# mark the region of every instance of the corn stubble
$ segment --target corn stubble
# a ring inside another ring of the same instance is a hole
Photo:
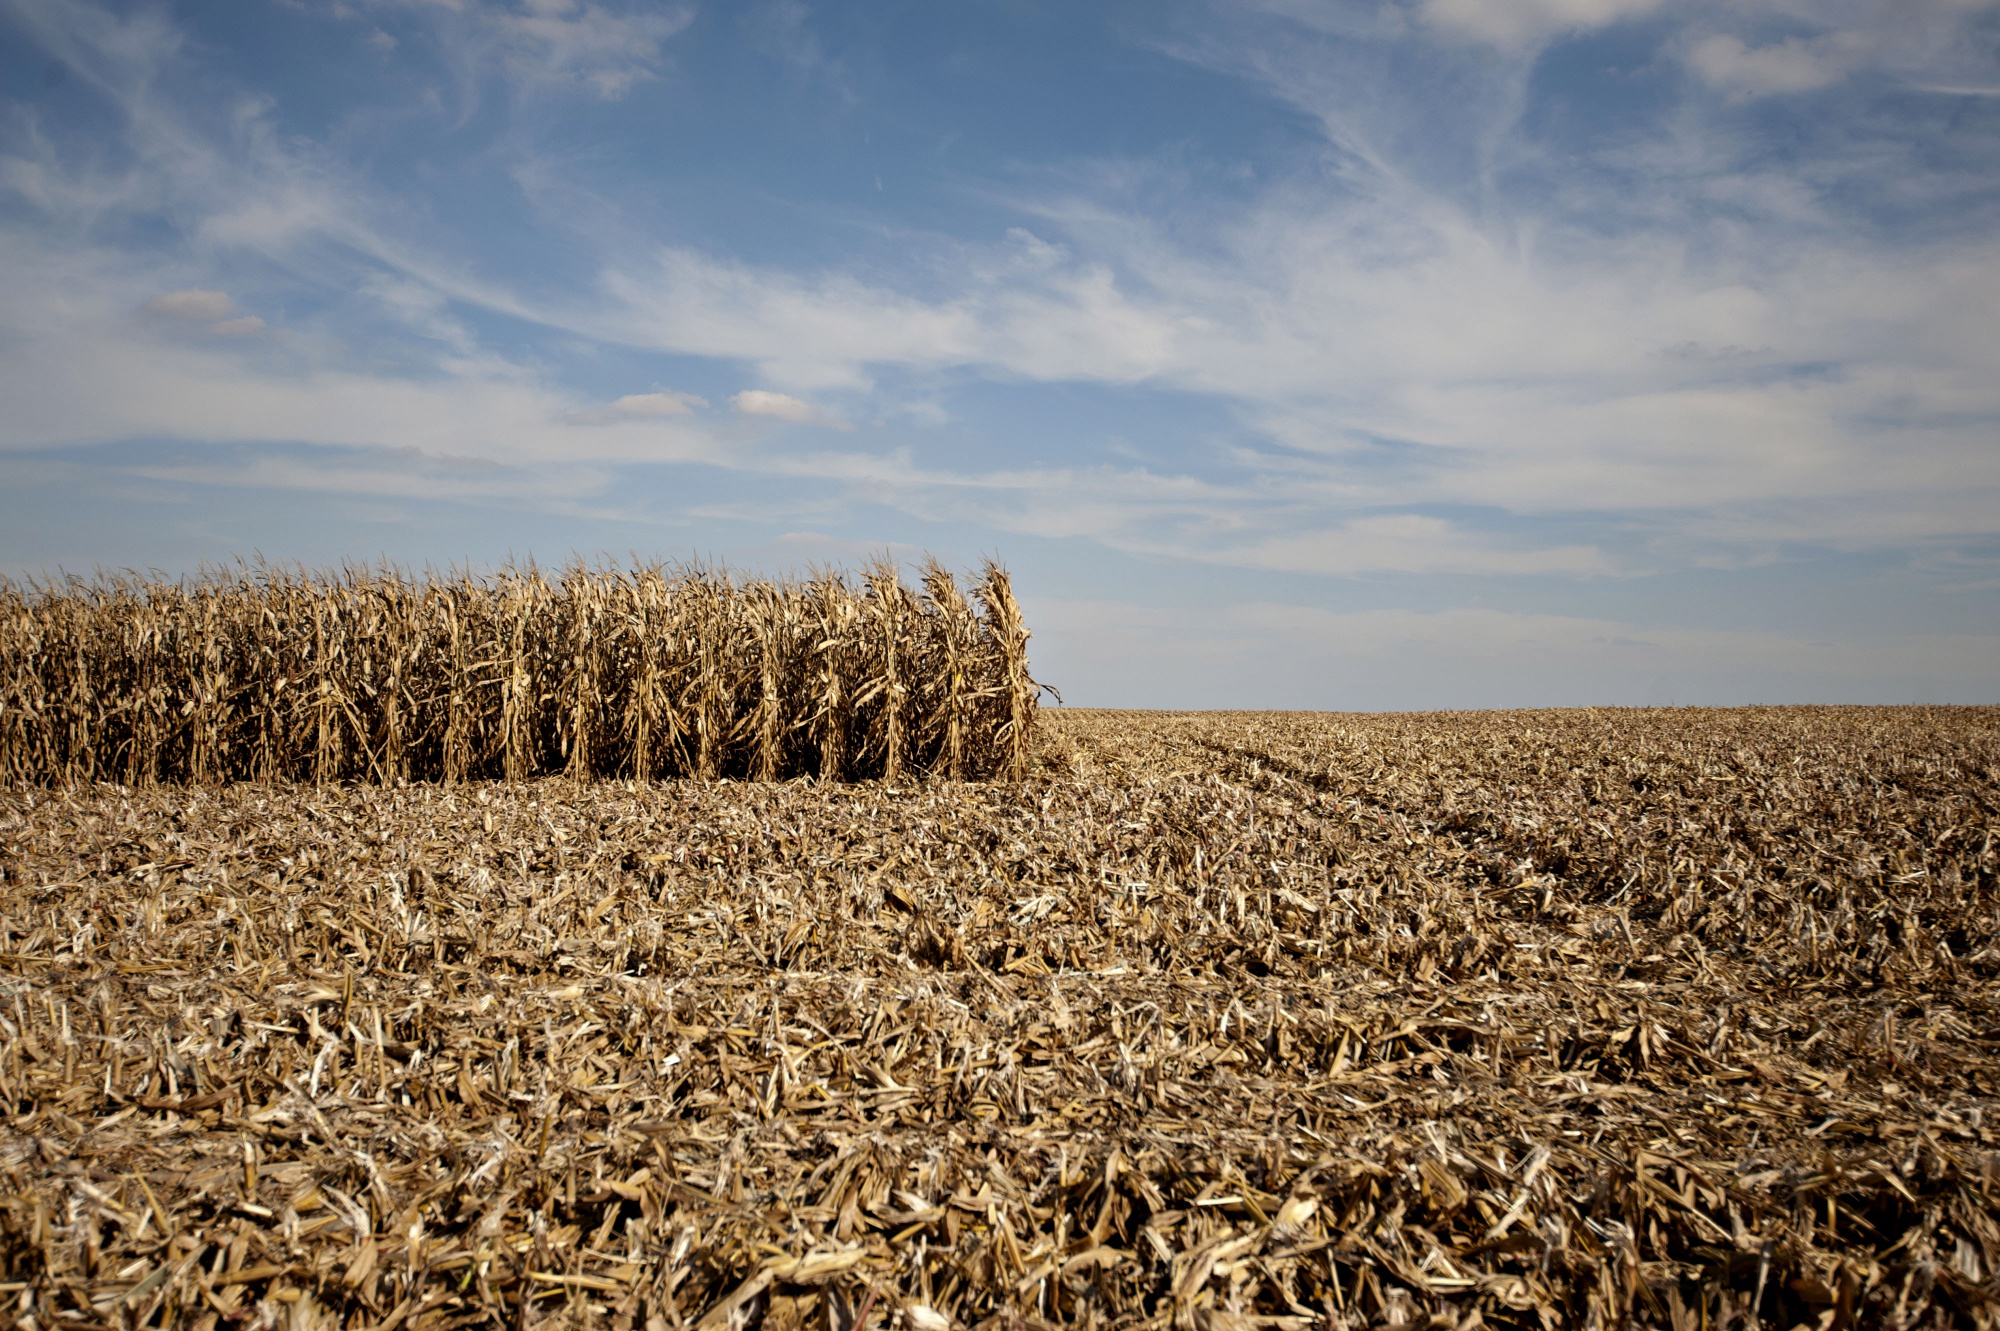
[[[1999,1323],[2000,710],[1800,709],[1407,716],[1044,714],[1035,768],[1024,782],[290,785],[10,788],[0,802],[0,1282],[18,1326],[799,1328],[1456,1326],[1993,1327]],[[825,715],[868,707],[846,670],[767,687],[762,665],[740,676],[744,706],[805,686]],[[803,599],[769,625],[768,660],[823,637],[852,603]],[[920,613],[879,595],[856,614]],[[718,743],[715,766],[754,760]]]
[[[536,568],[418,581],[386,569],[320,575],[262,568],[174,584],[110,577],[25,587],[0,580],[0,780],[31,783],[287,781],[522,780],[540,777],[847,779],[932,774],[958,779],[1024,775],[1039,687],[1028,674],[1025,631],[1006,571],[987,563],[967,595],[949,572],[930,562],[915,593],[885,561],[856,576],[834,571],[797,584],[739,580],[711,569],[569,569],[552,582]]]

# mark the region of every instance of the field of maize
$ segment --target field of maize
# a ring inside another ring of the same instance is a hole
[[[327,576],[267,567],[173,583],[116,576],[24,587],[0,579],[0,780],[43,782],[399,781],[611,777],[887,777],[918,770],[958,778],[1024,771],[1038,689],[1027,673],[1026,632],[1005,571],[989,563],[968,593],[933,561],[913,592],[886,560],[856,577],[833,571],[797,584],[738,579],[716,569],[569,569],[553,582],[537,569],[418,580],[384,568]]]
[[[874,780],[627,780],[612,747],[578,766],[616,779],[504,780],[504,724],[453,781],[131,783],[147,751],[91,738],[100,783],[10,783],[0,797],[0,1302],[16,1327],[312,1327],[909,1328],[1673,1327],[2000,1327],[2000,708],[1810,708],[1395,715],[1040,713],[1023,772],[983,747],[984,782],[939,777],[936,704],[912,701],[908,766]],[[742,713],[712,727],[711,771],[750,777],[764,760]],[[379,709],[339,741],[341,775],[389,774]],[[833,772],[881,774],[880,725],[857,718]],[[444,764],[435,724],[401,749],[414,776]],[[231,718],[228,763],[260,761],[255,719]],[[814,769],[810,724],[790,734],[779,772]],[[562,766],[559,700],[529,771]]]

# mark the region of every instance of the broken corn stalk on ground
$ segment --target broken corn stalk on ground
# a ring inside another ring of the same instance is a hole
[[[1045,714],[1037,774],[1021,784],[617,783],[7,790],[0,805],[0,1293],[16,1326],[812,1328],[1457,1326],[1994,1327],[2000,1076],[2000,710],[1803,708],[1396,716]]]

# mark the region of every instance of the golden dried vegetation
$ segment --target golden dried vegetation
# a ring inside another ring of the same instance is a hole
[[[1995,1326],[2000,1317],[2000,893],[2000,710],[1799,708],[1392,717],[1045,713],[1038,766],[1024,782],[739,782],[12,788],[0,796],[0,1287],[19,1326],[773,1328],[1487,1326]]]
[[[833,571],[796,584],[741,579],[710,569],[569,569],[552,582],[537,569],[416,580],[384,568],[325,575],[264,567],[173,584],[117,576],[25,586],[0,580],[0,780],[27,782],[375,781],[619,777],[900,777],[914,770],[960,778],[1025,772],[1038,687],[1027,673],[1026,632],[1005,571],[988,562],[968,594],[944,567],[929,561],[914,592],[886,559],[855,576]]]

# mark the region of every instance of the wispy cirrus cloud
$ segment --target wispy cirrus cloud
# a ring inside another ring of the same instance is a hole
[[[336,0],[323,11],[335,20],[366,25],[366,44],[384,56],[403,44],[381,24],[412,25],[467,80],[499,76],[525,91],[582,89],[603,100],[616,101],[637,86],[659,78],[670,59],[670,44],[696,19],[697,7],[689,3],[606,3],[600,0],[405,0]]]
[[[0,126],[1,448],[48,457],[116,447],[130,476],[218,489],[645,506],[718,523],[836,529],[844,519],[1063,546],[1221,577],[1589,588],[1856,551],[1975,568],[2000,535],[2000,197],[1992,188],[1993,3],[1667,5],[1641,0],[1180,5],[1119,56],[1166,62],[1259,127],[1240,141],[1062,149],[1010,139],[1004,166],[963,165],[966,127],[935,111],[872,112],[900,86],[834,8],[765,4],[730,24],[695,24],[692,10],[544,0],[429,6],[361,2],[315,20],[350,39],[378,100],[339,115],[217,72],[169,12],[6,0],[10,20],[112,108],[87,136],[22,112]],[[797,149],[747,187],[730,174],[756,153],[727,136],[776,101]],[[752,98],[698,91],[686,51],[742,60],[716,78],[781,78]],[[877,204],[878,157],[924,182],[921,205]],[[1665,642],[1628,624],[1602,639]]]
[[[1463,221],[1401,216],[1409,257],[1384,261],[1339,245],[1341,225],[1277,201],[1225,257],[1197,259],[1153,237],[1127,246],[1112,263],[1035,259],[1001,248],[975,259],[955,296],[928,301],[841,275],[807,279],[673,254],[654,285],[611,284],[635,314],[606,320],[633,341],[685,354],[756,356],[779,381],[855,387],[886,367],[993,369],[1024,377],[1158,384],[1225,397],[1281,451],[1242,449],[1235,459],[1275,481],[1312,481],[1359,504],[1490,503],[1518,512],[1691,510],[1867,494],[1996,495],[1986,424],[1999,409],[1996,319],[1985,300],[1999,292],[2000,253],[1981,240],[1893,257],[1821,239],[1749,270],[1702,271],[1677,246],[1629,238],[1542,255],[1504,250]],[[1854,529],[1830,511],[1828,535]],[[639,313],[671,309],[671,323]]]
[[[1307,531],[1225,547],[1217,558],[1247,567],[1326,575],[1369,573],[1475,573],[1491,576],[1519,575],[1602,576],[1617,570],[1603,550],[1584,544],[1552,546],[1503,541],[1435,515],[1411,513],[1362,516],[1325,530]]]
[[[618,8],[583,0],[524,0],[518,5],[474,5],[471,12],[497,35],[503,59],[517,76],[579,81],[604,98],[617,98],[639,80],[657,77],[664,45],[694,21],[695,7],[688,4],[640,5]]]

